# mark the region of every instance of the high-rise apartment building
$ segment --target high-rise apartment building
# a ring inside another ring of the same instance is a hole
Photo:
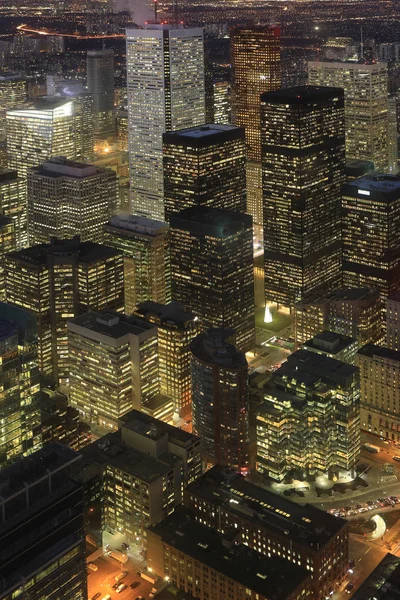
[[[111,49],[104,49],[100,50],[89,50],[87,53],[87,87],[88,91],[93,97],[93,130],[95,139],[106,139],[112,136],[115,132],[114,107],[114,51]]]
[[[319,333],[326,330],[357,339],[359,347],[369,343],[379,344],[382,340],[382,321],[381,317],[382,305],[378,290],[367,288],[348,288],[344,289],[338,289],[326,294],[310,294],[294,305],[294,339],[297,344],[302,344]]]
[[[276,90],[281,87],[280,36],[280,27],[255,26],[251,27],[238,27],[233,30],[231,36],[231,56],[233,89],[232,90],[232,124],[245,128],[247,164],[247,212],[252,216],[255,229],[263,224],[263,204],[261,180],[261,132],[260,109],[260,97],[262,93]]]
[[[372,344],[367,344],[358,351],[356,363],[360,369],[360,419],[361,429],[368,431],[394,442],[400,442],[400,352]]]
[[[5,280],[4,267],[5,255],[10,252],[17,250],[16,244],[15,221],[11,218],[0,215],[0,301],[5,301]]]
[[[380,62],[369,63],[365,62],[356,63],[352,62],[324,62],[310,61],[308,65],[308,81],[310,85],[344,88],[345,107],[346,158],[353,159],[364,159],[373,161],[377,171],[388,171],[388,79],[387,64]]]
[[[158,339],[160,386],[161,393],[172,399],[174,404],[174,413],[181,417],[190,417],[192,406],[191,365],[190,342],[201,332],[201,321],[193,313],[185,311],[178,303],[174,302],[165,305],[151,301],[140,303],[135,313],[158,327]]]
[[[29,168],[38,166],[52,157],[62,156],[68,159],[75,160],[82,157],[82,106],[71,99],[53,96],[37,98],[27,106],[7,111],[6,118],[8,166],[18,171],[19,176],[25,178]]]
[[[341,274],[341,187],[344,181],[345,154],[344,149],[344,107],[343,90],[318,87],[296,87],[263,94],[261,100],[264,227],[265,295],[267,300],[288,306],[292,305],[306,294],[315,291],[332,289],[340,284]]]
[[[1,363],[0,384],[2,391],[0,402],[0,468],[4,467],[7,463],[28,455],[41,448],[41,423],[39,403],[39,374],[37,358],[37,323],[35,317],[27,311],[9,305],[2,302],[0,306],[0,351]]]
[[[240,351],[248,351],[253,347],[255,338],[253,253],[252,240],[252,218],[248,215],[196,205],[171,216],[171,270],[172,298],[201,318],[204,328],[233,328],[236,332],[236,344]]]
[[[102,490],[102,527],[124,535],[128,540],[145,543],[147,535],[147,526],[156,524],[173,512],[175,507],[181,503],[183,490],[201,475],[200,442],[197,436],[162,422],[136,410],[132,410],[120,419],[118,431],[108,434],[85,448],[81,452],[89,465],[91,476],[101,480],[100,486]]]
[[[4,74],[0,74],[0,138],[5,132],[5,121],[6,111],[22,105],[26,100],[26,96],[27,92],[26,87],[26,80],[22,78],[20,74],[12,73],[6,73]]]
[[[164,143],[163,163],[164,169],[164,200],[165,218],[168,222],[171,215],[191,206],[199,205],[245,213],[246,209],[246,162],[244,129],[228,125],[211,124],[165,133],[163,137]]]
[[[371,175],[347,183],[343,186],[342,195],[343,277],[343,285],[350,287],[374,287],[380,291],[381,299],[385,303],[387,298],[400,290],[400,178],[392,175]]]
[[[249,470],[249,407],[248,364],[244,353],[237,350],[235,346],[226,340],[234,334],[233,330],[212,329],[197,336],[190,344],[192,372],[192,411],[193,429],[200,437],[203,463],[207,466],[218,464],[246,474]]]
[[[18,176],[17,171],[0,167],[0,214],[13,219],[15,223],[15,230],[17,249],[22,249],[28,245],[27,208],[27,204],[26,185],[24,180]]]
[[[125,314],[131,314],[140,303],[149,300],[163,304],[170,300],[170,267],[169,244],[169,225],[164,222],[133,215],[122,215],[113,217],[104,227],[104,242],[108,245],[118,249],[124,253],[125,303]]]
[[[79,234],[81,242],[90,241],[102,244],[104,237],[103,226],[110,218],[117,203],[117,180],[115,172],[110,169],[102,169],[89,164],[81,163],[61,158],[53,158],[36,167],[29,169],[27,175],[29,238],[30,245],[49,243],[52,237],[67,239]]]
[[[7,302],[30,311],[36,316],[38,323],[38,350],[39,368],[42,374],[64,382],[68,380],[69,368],[67,334],[67,321],[73,317],[91,310],[98,311],[106,309],[123,311],[124,300],[123,255],[118,250],[90,242],[81,242],[78,237],[69,240],[61,240],[53,239],[50,244],[42,244],[8,254],[5,263],[6,298]]]
[[[298,349],[273,375],[272,388],[266,391],[264,404],[260,407],[257,417],[257,469],[274,481],[282,482],[288,476],[302,479],[322,473],[331,473],[339,469],[349,470],[353,472],[360,453],[360,384],[358,368],[317,353]]]
[[[160,390],[159,375],[157,328],[142,319],[133,316],[127,317],[114,312],[105,311],[101,313],[89,312],[70,320],[68,324],[69,384],[69,400],[71,405],[78,410],[83,420],[101,428],[116,429],[119,418],[134,408],[138,410],[145,410]]]
[[[130,172],[133,213],[155,219],[164,221],[164,208],[163,204],[164,186],[162,157],[163,151],[162,133],[203,124],[205,119],[204,56],[202,28],[186,29],[181,26],[154,24],[141,29],[127,29],[127,70]]]
[[[1,555],[0,570],[2,585],[0,591],[0,600],[9,600],[13,598],[50,598],[68,600],[86,600],[88,596],[87,583],[84,518],[83,489],[77,475],[81,467],[82,457],[65,445],[51,444],[45,448],[1,471],[0,526]]]
[[[300,504],[269,489],[255,485],[239,474],[225,468],[215,467],[205,473],[184,491],[184,503],[192,512],[196,520],[215,531],[222,533],[233,531],[237,534],[237,541],[261,553],[265,558],[277,555],[287,560],[288,566],[293,563],[301,566],[312,574],[312,600],[320,600],[336,589],[347,575],[349,566],[349,538],[347,521],[336,517],[310,504]]]

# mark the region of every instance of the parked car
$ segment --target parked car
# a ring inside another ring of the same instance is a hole
[[[101,593],[99,592],[95,594],[94,594],[91,599],[92,600],[99,600],[97,599],[101,597]]]
[[[128,575],[128,572],[126,571],[124,571],[118,574],[118,575],[114,577],[114,579],[116,582],[120,582],[123,579]]]
[[[355,584],[351,582],[350,582],[346,585],[345,590],[345,592],[349,594],[352,592],[355,587]]]
[[[125,590],[128,586],[123,583],[121,583],[116,590],[116,591],[118,594]]]
[[[91,562],[90,561],[87,565],[88,569],[89,569],[94,572],[98,571],[98,567],[95,563]]]
[[[134,589],[140,585],[140,582],[136,581],[133,581],[130,585],[129,587],[132,589]]]

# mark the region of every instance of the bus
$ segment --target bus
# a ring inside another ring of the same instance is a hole
[[[380,448],[379,447],[372,444],[366,443],[363,446],[364,449],[371,453],[378,453],[380,452]]]

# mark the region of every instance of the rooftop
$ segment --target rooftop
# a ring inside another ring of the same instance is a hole
[[[376,357],[395,361],[400,363],[400,351],[391,350],[385,347],[372,344],[367,344],[358,350],[358,354],[371,358]]]
[[[170,441],[175,444],[181,446],[191,444],[199,439],[196,435],[185,431],[137,410],[131,410],[119,419],[119,425],[136,432],[151,439],[156,440],[167,434]]]
[[[73,104],[72,100],[64,97],[56,96],[39,96],[20,108],[11,109],[7,111],[7,114],[20,114],[28,116],[34,111],[53,111],[65,107],[65,116],[73,115]]]
[[[327,384],[328,386],[345,385],[350,382],[358,371],[357,367],[324,355],[309,351],[305,349],[301,349],[291,354],[278,370],[273,374],[273,380],[278,380],[283,377],[300,381],[311,386],[321,381]]]
[[[164,144],[174,144],[186,146],[205,147],[214,144],[235,139],[244,139],[244,128],[229,125],[219,124],[206,124],[204,125],[168,132],[163,135]]]
[[[124,235],[128,236],[132,234],[138,234],[142,236],[151,237],[164,233],[169,230],[169,224],[163,221],[160,221],[136,215],[120,215],[112,217],[108,223],[104,226],[106,231],[117,230],[117,235]]]
[[[68,323],[68,329],[74,331],[76,327],[80,327],[90,331],[95,332],[113,340],[119,340],[128,335],[138,336],[145,332],[153,330],[154,335],[156,335],[156,327],[145,320],[135,316],[126,316],[116,312],[107,310],[100,313],[96,312],[89,312],[71,319]]]
[[[150,320],[156,324],[162,326],[172,325],[176,327],[184,329],[187,323],[198,320],[194,313],[186,311],[182,305],[175,301],[165,304],[158,303],[149,300],[139,304],[136,310],[136,314],[141,315],[145,318]]]
[[[379,299],[379,292],[373,288],[340,288],[324,294],[320,293],[312,293],[305,296],[295,305],[300,308],[302,305],[315,304],[321,304],[327,302],[358,301],[366,299]]]
[[[296,86],[298,87],[284,88],[274,91],[261,94],[261,102],[277,104],[286,103],[297,105],[304,105],[306,104],[335,99],[341,99],[344,103],[344,90],[341,88],[314,86]]]
[[[18,180],[18,174],[16,170],[5,168],[0,167],[0,185],[3,183],[9,183],[10,181],[14,181]]]
[[[83,178],[99,174],[104,172],[104,170],[90,164],[69,160],[63,157],[56,157],[48,160],[41,165],[30,169],[31,173],[39,174],[46,177],[59,178],[69,177],[78,178]]]
[[[344,196],[349,195],[352,197],[358,197],[364,199],[366,199],[372,195],[373,199],[377,199],[383,201],[391,201],[400,199],[400,176],[384,174],[375,174],[377,173],[367,175],[344,184],[342,192]]]
[[[171,229],[181,229],[198,232],[202,235],[210,235],[219,239],[224,239],[245,229],[251,229],[252,225],[252,217],[246,214],[208,207],[203,205],[196,205],[171,215],[170,220]]]
[[[199,478],[187,488],[186,494],[193,494],[211,504],[223,507],[231,513],[236,513],[259,527],[263,526],[267,529],[272,529],[289,538],[299,545],[318,550],[326,544],[340,531],[346,526],[347,522],[309,504],[299,504],[271,491],[251,483],[242,476],[232,471],[218,467],[213,467]]]
[[[361,585],[352,597],[355,600],[398,600],[400,593],[400,558],[388,552],[367,578]]]
[[[228,540],[222,535],[211,529],[196,522],[190,512],[182,506],[178,506],[171,515],[158,524],[149,528],[152,533],[160,537],[163,542],[183,553],[208,566],[239,584],[271,600],[286,600],[300,585],[305,583],[309,575],[307,570],[275,555],[269,558],[241,544],[235,543],[235,540]]]
[[[327,352],[331,354],[337,354],[341,352],[346,348],[357,342],[355,338],[330,331],[325,330],[303,344],[303,348],[307,350],[309,349],[318,351]]]
[[[193,355],[202,362],[209,364],[216,364],[226,369],[235,369],[247,367],[247,360],[245,354],[237,349],[233,344],[227,342],[228,339],[235,335],[235,330],[231,329],[210,329],[205,332],[200,334],[193,339],[190,344],[190,349]]]

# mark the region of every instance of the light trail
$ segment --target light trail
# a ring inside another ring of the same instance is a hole
[[[17,28],[20,32],[33,33],[45,36],[53,36],[70,37],[80,39],[96,39],[115,38],[126,37],[125,34],[107,34],[99,35],[77,34],[68,34],[64,33],[54,32],[43,30],[37,30],[29,27],[25,24],[20,24]]]

